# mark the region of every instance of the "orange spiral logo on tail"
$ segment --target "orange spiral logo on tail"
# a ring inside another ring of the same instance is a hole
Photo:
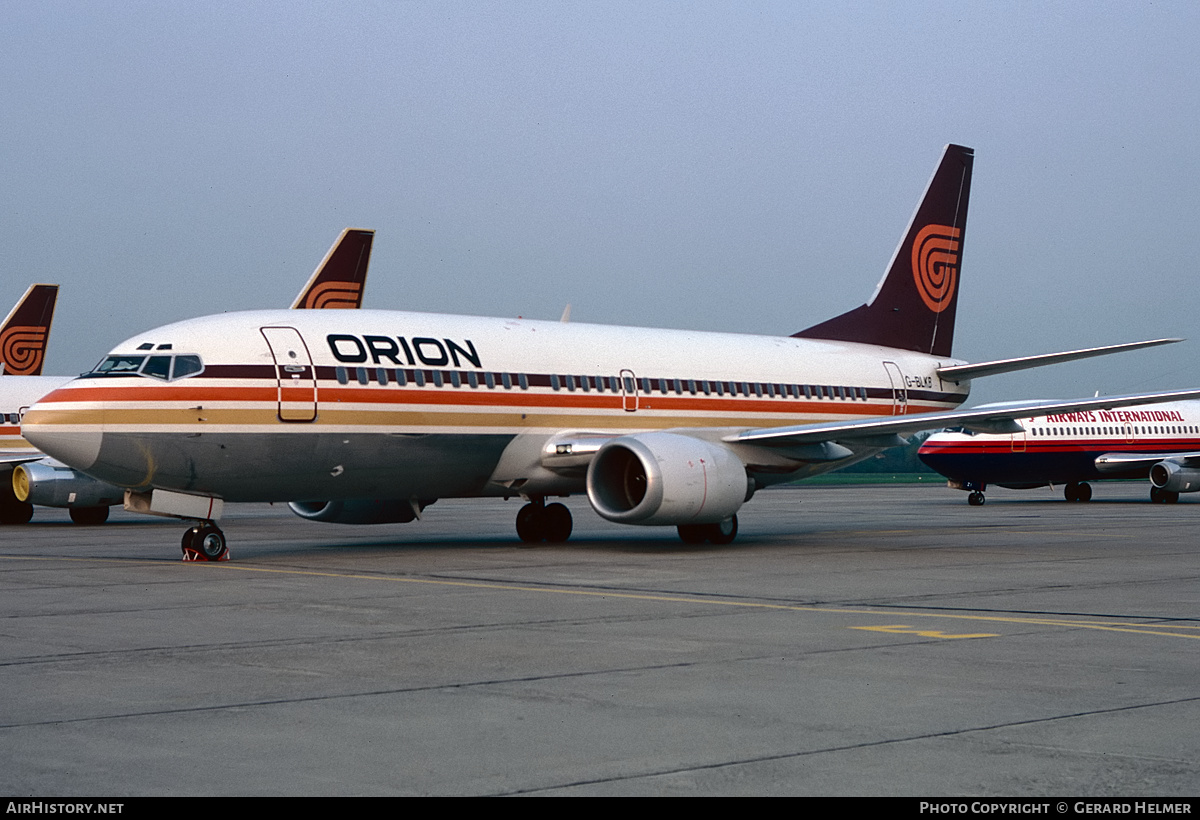
[[[301,307],[311,309],[356,309],[360,303],[361,283],[327,282],[316,285],[307,295]]]
[[[912,270],[917,289],[926,306],[935,313],[943,312],[952,302],[956,287],[959,262],[961,229],[931,223],[920,230],[914,240],[912,252]]]
[[[36,375],[41,369],[47,332],[44,327],[24,326],[10,326],[0,336],[0,356],[3,360],[5,373],[13,375]]]

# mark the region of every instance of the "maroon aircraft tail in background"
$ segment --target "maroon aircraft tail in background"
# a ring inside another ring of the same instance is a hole
[[[373,230],[347,228],[343,230],[292,305],[291,309],[356,309],[361,307],[363,294],[374,234]]]
[[[59,285],[35,284],[30,286],[0,326],[0,373],[12,375],[34,376],[41,375]]]

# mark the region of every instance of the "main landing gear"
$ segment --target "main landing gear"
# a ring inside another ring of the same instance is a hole
[[[718,545],[726,545],[735,540],[738,530],[737,516],[735,515],[720,522],[706,524],[680,525],[677,528],[680,539],[685,543],[692,544],[700,544],[706,541]]]
[[[1092,497],[1092,490],[1089,484],[1085,482],[1072,482],[1064,485],[1064,497],[1066,501],[1085,503],[1090,501]]]
[[[230,559],[224,533],[213,521],[202,521],[185,532],[182,541],[183,561],[225,561]]]
[[[1150,493],[1150,498],[1152,503],[1173,504],[1178,502],[1179,497],[1179,493],[1165,490],[1161,488],[1152,486]]]
[[[565,543],[569,538],[573,528],[573,520],[569,509],[561,503],[553,503],[546,506],[544,496],[536,496],[518,512],[516,520],[517,534],[524,543],[537,543],[543,541],[551,543]]]
[[[11,493],[4,494],[0,491],[0,524],[9,525],[27,524],[32,518],[34,513],[33,505],[16,499]]]
[[[981,491],[973,491],[968,496],[968,503],[972,506],[983,506],[986,500],[985,494]]]

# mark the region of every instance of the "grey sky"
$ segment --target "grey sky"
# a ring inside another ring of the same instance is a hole
[[[124,338],[167,321],[229,310],[287,305],[342,227],[376,228],[367,307],[556,319],[569,301],[576,321],[788,334],[855,306],[872,292],[945,142],[977,149],[954,353],[979,360],[1169,335],[1197,337],[1172,348],[978,381],[971,402],[1199,386],[1196,270],[1200,257],[1200,163],[1196,149],[1200,93],[1200,3],[1162,3],[534,3],[148,3],[7,3],[0,32],[1,311],[35,280],[62,284],[47,373],[80,372]]]

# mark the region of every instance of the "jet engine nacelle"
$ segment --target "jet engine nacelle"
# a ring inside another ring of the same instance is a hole
[[[1161,461],[1151,466],[1149,475],[1152,485],[1156,488],[1169,492],[1184,493],[1200,491],[1200,470],[1186,467],[1172,461]]]
[[[289,508],[300,517],[310,520],[332,523],[357,524],[409,523],[419,517],[419,512],[437,500],[385,499],[349,499],[351,500],[289,502]]]
[[[19,500],[40,506],[73,508],[110,506],[123,503],[124,490],[93,478],[66,466],[49,464],[44,461],[23,463],[14,468],[12,479],[14,493]]]
[[[599,449],[589,465],[586,483],[589,500],[599,516],[618,523],[648,525],[669,525],[715,523],[731,517],[752,494],[753,486],[740,459],[724,446],[685,435],[665,432],[653,432],[619,437],[608,442]]]

